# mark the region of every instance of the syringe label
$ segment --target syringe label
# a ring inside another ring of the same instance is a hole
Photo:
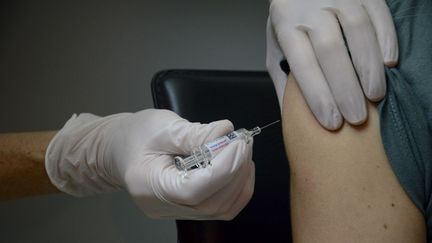
[[[239,136],[237,132],[232,132],[224,136],[219,138],[209,143],[205,144],[205,145],[209,150],[212,155],[212,157],[216,156],[220,151],[230,143],[238,139]]]

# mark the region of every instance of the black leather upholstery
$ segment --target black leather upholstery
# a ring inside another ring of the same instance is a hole
[[[152,80],[152,91],[155,108],[170,109],[186,119],[205,123],[220,119],[228,119],[232,121],[236,129],[244,127],[249,129],[257,125],[261,126],[267,123],[280,119],[280,112],[277,102],[277,98],[271,81],[266,72],[222,71],[169,70],[157,73]],[[285,156],[280,123],[265,130],[259,135],[255,137],[253,158],[256,165],[256,180],[254,196],[244,210],[233,221],[199,221],[177,220],[178,241],[182,243],[233,242],[291,242],[289,203],[289,178],[288,163]]]

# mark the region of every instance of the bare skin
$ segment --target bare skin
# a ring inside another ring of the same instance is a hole
[[[388,161],[381,141],[377,109],[373,104],[369,104],[369,118],[366,124],[359,126],[353,126],[346,124],[339,130],[335,132],[328,131],[321,127],[309,110],[294,78],[290,75],[285,92],[283,111],[283,128],[287,154],[290,162],[291,176],[291,204],[294,243],[340,243],[369,243],[373,242],[386,243],[415,243],[426,242],[426,229],[424,217],[408,197],[395,176]]]
[[[45,169],[44,161],[46,148],[56,132],[51,131],[49,132],[15,133],[5,134],[0,134],[0,200],[7,200],[50,193],[59,192],[51,183]]]

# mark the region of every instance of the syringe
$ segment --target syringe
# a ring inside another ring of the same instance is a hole
[[[225,147],[236,140],[243,139],[248,143],[250,142],[253,137],[261,133],[262,130],[281,121],[277,120],[262,127],[254,127],[253,129],[249,130],[242,128],[232,132],[222,137],[218,138],[211,142],[205,144],[193,150],[191,155],[186,157],[176,156],[174,160],[174,163],[177,169],[186,172],[193,169],[200,168],[204,168],[209,165],[212,159]]]

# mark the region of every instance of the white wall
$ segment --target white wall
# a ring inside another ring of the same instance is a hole
[[[267,13],[267,0],[229,0],[207,1],[202,0],[182,1],[169,0],[149,1],[145,0],[69,1],[42,0],[38,1],[23,0],[18,1],[1,1],[0,9],[0,132],[8,132],[59,129],[72,113],[89,112],[104,115],[127,111],[134,111],[152,107],[150,81],[153,74],[162,69],[179,68],[210,69],[265,70],[265,24]],[[87,198],[75,198],[65,195],[54,195],[4,202],[0,202],[0,242],[175,242],[175,225],[173,221],[150,220],[139,212],[124,192]]]

